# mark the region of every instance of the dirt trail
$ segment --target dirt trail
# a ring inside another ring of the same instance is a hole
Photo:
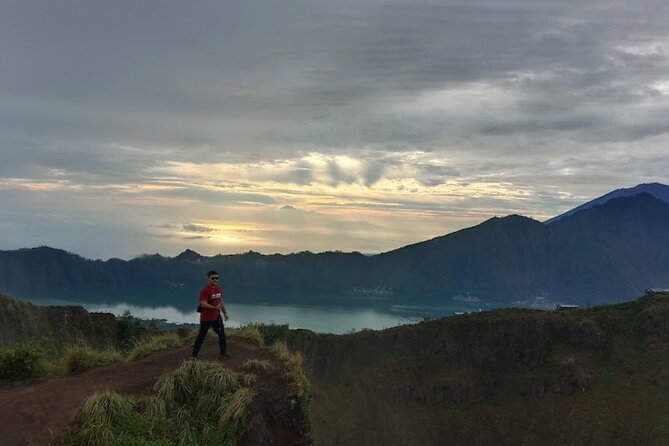
[[[156,353],[147,358],[135,362],[111,365],[90,370],[74,375],[53,378],[37,382],[8,385],[0,388],[0,444],[7,446],[14,445],[48,445],[55,437],[72,423],[85,400],[94,393],[109,390],[124,393],[140,393],[150,388],[159,377],[173,369],[190,356],[190,345]],[[266,349],[261,349],[238,338],[228,337],[228,350],[233,358],[224,362],[224,366],[237,371],[247,359],[254,358],[270,360],[275,371],[281,367],[276,358]],[[198,357],[203,360],[218,360],[218,346],[213,340],[206,341]],[[277,426],[272,435],[276,439],[292,436]],[[270,398],[277,399],[277,389],[270,389]],[[280,440],[268,443],[284,443]],[[275,377],[283,374],[274,372]],[[285,400],[286,393],[280,392]]]

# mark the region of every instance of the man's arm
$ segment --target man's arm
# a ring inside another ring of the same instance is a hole
[[[212,305],[207,302],[207,300],[201,300],[200,303],[202,307],[203,308],[207,309],[211,309],[218,310],[219,308],[218,306]]]
[[[228,321],[229,317],[227,312],[225,308],[225,306],[223,302],[221,302],[219,310],[223,313],[225,321]]]

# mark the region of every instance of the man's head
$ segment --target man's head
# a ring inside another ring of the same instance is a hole
[[[219,280],[219,276],[217,272],[213,270],[212,270],[207,273],[208,281],[210,284],[215,285],[213,284],[218,284]]]

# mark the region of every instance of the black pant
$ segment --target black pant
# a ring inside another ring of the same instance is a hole
[[[217,320],[211,321],[201,321],[198,334],[193,345],[192,355],[195,359],[197,357],[202,344],[211,326],[218,335],[220,355],[226,355],[226,340],[223,322],[220,316]]]

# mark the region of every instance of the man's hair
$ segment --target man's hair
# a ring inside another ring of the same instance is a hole
[[[207,277],[211,277],[213,275],[217,275],[218,273],[214,270],[212,270],[207,273]]]

